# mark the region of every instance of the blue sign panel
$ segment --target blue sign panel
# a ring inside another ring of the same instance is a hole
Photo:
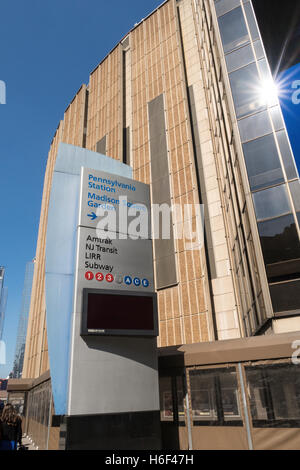
[[[300,62],[289,69],[282,72],[278,78],[280,90],[279,91],[279,98],[283,115],[286,125],[299,174],[300,172]]]

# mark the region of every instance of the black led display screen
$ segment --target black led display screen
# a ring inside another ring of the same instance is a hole
[[[84,289],[83,294],[83,307],[81,331],[81,335],[114,334],[145,335],[156,336],[157,332],[157,317],[156,294],[149,293],[141,295],[134,292],[118,291],[113,291],[109,292],[100,290]]]

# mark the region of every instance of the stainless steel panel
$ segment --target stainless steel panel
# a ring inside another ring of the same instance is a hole
[[[78,236],[78,263],[77,268],[78,276],[77,291],[86,288],[117,289],[121,290],[154,291],[153,267],[152,256],[152,241],[141,239],[134,240],[128,239],[115,239],[116,234],[112,232],[107,232],[107,238],[98,238],[95,229],[83,227],[79,227]]]

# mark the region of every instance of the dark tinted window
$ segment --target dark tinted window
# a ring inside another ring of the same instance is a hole
[[[294,218],[292,214],[259,223],[258,226],[265,263],[270,264],[290,259],[300,258],[300,246],[298,234],[296,228]]]
[[[267,275],[269,282],[273,283],[296,279],[300,278],[300,258],[294,259],[278,262],[280,263],[270,264],[266,266]]]
[[[242,425],[242,420],[238,392],[238,387],[236,373],[235,369],[231,368],[228,369],[194,370],[190,372],[190,378],[192,414],[194,425],[225,425],[230,423],[230,425]]]
[[[300,427],[300,370],[299,365],[287,364],[275,366],[269,366],[245,367],[248,386],[248,391],[250,404],[253,427]]]
[[[296,181],[294,181],[291,183],[289,185],[291,192],[294,205],[297,215],[299,226],[300,224],[300,181],[298,180]]]
[[[276,313],[288,311],[299,310],[300,308],[300,280],[295,281],[289,281],[289,282],[270,285],[270,291],[274,312]]]
[[[173,421],[174,419],[173,402],[172,377],[161,377],[159,381],[160,401],[160,409],[161,421]]]
[[[176,376],[172,376],[160,377],[159,382],[160,399],[161,421],[175,421],[180,422],[183,426],[185,423],[184,400],[185,393],[184,378],[180,375]]]

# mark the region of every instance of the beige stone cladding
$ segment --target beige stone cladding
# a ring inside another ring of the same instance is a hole
[[[59,142],[82,146],[84,130],[84,116],[86,97],[86,88],[84,84],[80,89],[67,109],[64,116],[64,120],[60,122],[52,141],[48,157],[45,175],[39,227],[36,252],[36,260],[35,264],[30,308],[27,332],[22,378],[36,378],[49,369],[49,364],[47,340],[46,321],[45,290],[45,255],[47,224],[48,210],[52,179],[57,152]]]
[[[192,0],[182,0],[179,4],[179,11],[187,81],[187,86],[192,87],[194,99],[196,117],[198,125],[199,142],[201,157],[200,170],[203,174],[201,191],[206,195],[205,203],[211,229],[212,247],[215,264],[215,275],[212,281],[212,290],[218,339],[226,339],[240,337],[240,331],[236,309],[236,302],[229,258],[220,191],[213,141],[213,135],[209,119],[207,97],[205,90],[205,86],[208,79],[207,70],[204,66],[201,56],[203,52],[199,43],[199,32]]]
[[[131,32],[132,117],[132,163],[135,178],[151,184],[151,176],[149,146],[149,128],[147,110],[147,103],[163,93],[167,140],[169,173],[171,194],[171,203],[180,205],[199,203],[196,185],[188,118],[188,105],[186,97],[184,74],[177,14],[175,1],[169,1],[164,4]],[[179,239],[175,246],[178,284],[158,291],[159,319],[160,334],[158,341],[159,346],[165,346],[211,340],[213,336],[211,316],[206,285],[205,258],[203,249],[187,250],[184,240]]]
[[[87,143],[86,147],[91,150],[97,151],[97,143],[104,137],[106,137],[106,143],[105,154],[116,159],[121,160],[122,150],[122,112],[121,108],[122,92],[121,65],[121,45],[119,44],[96,68],[90,75],[88,116],[87,127]]]

